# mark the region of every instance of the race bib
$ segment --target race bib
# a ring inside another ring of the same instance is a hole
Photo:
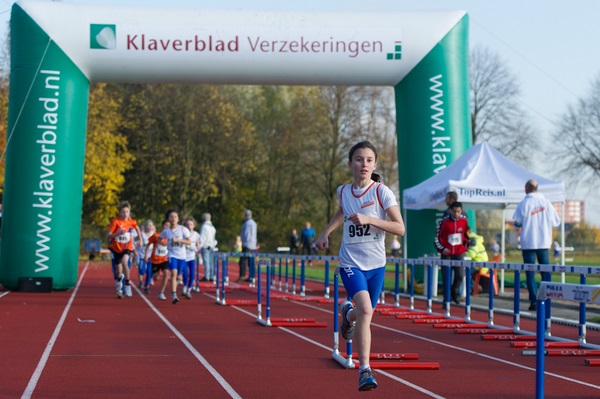
[[[365,242],[370,242],[379,240],[379,235],[381,231],[379,229],[367,224],[367,225],[358,226],[353,223],[345,218],[344,227],[344,242],[350,244]]]
[[[120,243],[126,243],[130,242],[131,238],[131,234],[128,232],[125,233],[120,235],[114,238],[115,242]]]
[[[180,242],[172,242],[172,244],[171,244],[173,248],[177,248],[182,247],[186,244],[184,244]]]
[[[448,236],[448,241],[451,246],[453,246],[460,245],[462,242],[462,234],[458,233],[456,233]]]
[[[187,253],[191,253],[190,254],[195,252],[195,247],[191,245],[187,245],[186,247]]]
[[[168,254],[168,248],[165,246],[161,245],[157,245],[155,253],[156,256],[167,256]]]

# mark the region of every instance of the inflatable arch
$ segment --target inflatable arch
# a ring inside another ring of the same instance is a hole
[[[303,85],[394,85],[396,95],[399,173],[401,188],[411,187],[430,177],[447,166],[470,146],[468,74],[468,15],[463,11],[394,13],[306,12],[287,12],[94,6],[22,0],[13,5],[11,20],[12,61],[10,79],[8,135],[0,258],[0,282],[8,289],[17,288],[19,277],[52,277],[54,289],[69,289],[77,283],[87,109],[90,81],[141,83],[166,82],[190,82],[218,84]],[[409,257],[431,252],[436,211],[421,211],[408,214]]]

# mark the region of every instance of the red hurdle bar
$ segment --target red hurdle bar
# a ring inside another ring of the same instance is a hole
[[[433,324],[433,328],[442,329],[453,329],[470,327],[475,328],[485,328],[489,326],[487,324],[461,323],[449,323],[445,322],[443,323],[437,323]]]
[[[515,330],[509,329],[498,329],[490,328],[487,325],[486,328],[463,328],[455,329],[454,333],[461,334],[476,334],[489,335],[487,334],[496,335],[513,334]]]
[[[585,364],[588,366],[592,366],[596,367],[600,366],[600,359],[585,359]]]
[[[522,335],[482,335],[481,338],[483,340],[490,340],[511,341],[535,341],[536,337],[534,336]]]
[[[544,345],[545,348],[580,348],[581,346],[579,342],[545,342]],[[531,341],[522,341],[510,342],[510,346],[514,348],[534,348],[537,346],[537,342],[535,340]]]

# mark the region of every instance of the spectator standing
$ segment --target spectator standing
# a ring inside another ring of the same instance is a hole
[[[399,255],[401,247],[401,245],[399,241],[397,236],[394,235],[390,244],[391,252],[392,257],[396,257]]]
[[[257,247],[257,225],[252,216],[252,211],[247,208],[244,212],[244,221],[241,228],[242,252],[245,253],[256,251]],[[249,266],[249,275],[246,281],[251,281],[254,277],[253,258],[252,260],[247,256],[241,256],[239,263],[240,272],[238,282],[244,280],[247,266]]]
[[[340,331],[345,340],[353,339],[358,354],[359,368],[358,391],[374,390],[378,385],[371,370],[369,362],[371,346],[371,321],[383,284],[386,263],[385,232],[397,235],[403,235],[405,230],[404,225],[394,193],[387,187],[379,182],[379,176],[373,172],[377,165],[377,152],[374,146],[366,140],[355,144],[350,151],[348,164],[353,174],[353,183],[342,185],[337,190],[339,208],[316,242],[317,248],[321,250],[329,248],[329,235],[338,227],[343,226],[342,241],[339,252],[339,272],[349,299],[339,305],[342,321]]]
[[[513,216],[515,227],[521,229],[520,238],[520,244],[524,263],[529,264],[535,264],[536,257],[538,264],[549,264],[549,251],[552,241],[552,228],[560,225],[560,218],[551,202],[546,199],[543,194],[538,193],[538,184],[536,180],[530,179],[525,185],[525,190],[526,196],[518,205]],[[529,295],[530,311],[536,310],[537,285],[534,271],[526,271],[526,283]],[[547,272],[541,272],[542,280],[546,281],[550,281],[551,277],[551,273]]]
[[[301,232],[300,238],[302,246],[302,255],[316,255],[316,248],[314,247],[316,240],[316,235],[315,231],[311,226],[310,222],[306,222],[304,227]],[[308,260],[308,267],[312,264],[311,260]]]
[[[491,245],[491,249],[494,257],[498,256],[500,253],[500,246],[496,240],[493,240]]]
[[[211,281],[215,280],[215,271],[212,257],[212,253],[215,249],[217,245],[216,236],[216,229],[211,221],[211,213],[204,213],[202,216],[202,225],[200,229],[200,238],[199,242],[200,250],[204,266],[204,276],[201,281]]]
[[[290,254],[299,254],[300,239],[296,229],[292,229],[292,233],[290,235],[289,240]]]
[[[452,204],[450,214],[444,217],[438,227],[434,243],[443,260],[463,260],[468,248],[469,239],[467,235],[468,225],[467,219],[463,214],[463,204],[457,201]],[[465,273],[464,268],[457,266],[452,266],[452,271],[454,276],[450,291],[451,300],[456,304],[460,304],[460,289]],[[442,266],[442,275],[444,287],[444,292],[449,281],[446,281],[449,266]],[[448,298],[444,298],[446,303]]]
[[[312,228],[310,222],[306,222],[304,228],[302,229],[300,238],[302,246],[302,255],[313,255],[313,248],[316,238],[316,234],[314,228]]]
[[[469,226],[467,229],[467,235],[469,238],[469,243],[467,252],[467,256],[471,258],[472,261],[477,262],[488,262],[489,258],[484,245],[484,237],[473,232]],[[489,292],[490,287],[489,282],[489,277],[481,275],[480,278],[480,282],[483,292]],[[473,268],[472,277],[479,273],[484,274],[489,274],[489,268]],[[478,292],[479,287],[473,287],[473,292]]]

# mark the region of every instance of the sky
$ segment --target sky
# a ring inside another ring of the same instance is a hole
[[[531,170],[545,177],[558,180],[563,180],[552,168],[552,147],[561,143],[555,143],[550,138],[555,129],[555,123],[579,100],[590,96],[592,82],[600,75],[600,52],[598,48],[600,29],[597,19],[600,14],[600,1],[590,0],[577,0],[570,2],[551,0],[504,0],[500,1],[460,0],[308,0],[297,1],[265,0],[77,0],[64,0],[63,3],[157,6],[229,9],[333,11],[337,10],[381,12],[392,11],[463,10],[468,12],[470,20],[470,47],[481,45],[489,48],[499,56],[517,79],[521,90],[521,105],[531,118],[533,124],[541,136],[546,157],[551,162],[538,162]],[[589,224],[600,226],[600,189],[590,193],[585,187],[574,189],[567,188],[567,199],[585,200],[586,219]],[[14,1],[0,0],[0,38],[4,38],[11,7]]]

